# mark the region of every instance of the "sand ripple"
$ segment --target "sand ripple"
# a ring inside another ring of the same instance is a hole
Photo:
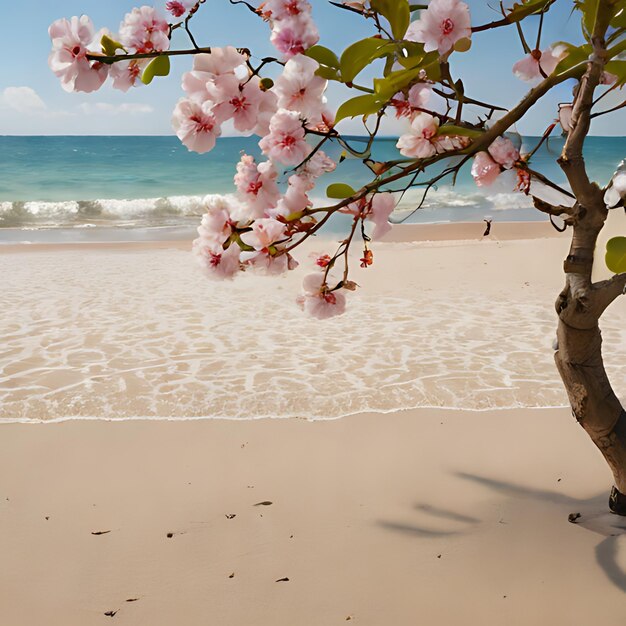
[[[555,324],[550,298],[515,302],[506,293],[487,299],[470,289],[434,290],[394,297],[364,291],[353,298],[348,315],[324,324],[305,319],[294,304],[297,278],[265,279],[247,275],[230,285],[207,283],[193,268],[189,253],[170,250],[158,252],[69,252],[4,255],[2,283],[3,314],[0,325],[0,420],[45,420],[78,417],[228,418],[281,417],[329,418],[367,410],[389,411],[407,407],[434,406],[476,409],[566,405],[566,397],[553,364],[551,347]],[[626,377],[626,317],[622,307],[603,324],[609,374],[620,384]]]

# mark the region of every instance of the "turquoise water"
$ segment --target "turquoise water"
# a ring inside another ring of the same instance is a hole
[[[227,193],[233,190],[233,176],[241,151],[260,156],[256,138],[220,138],[214,151],[206,155],[191,154],[175,137],[69,137],[0,137],[0,240],[14,239],[16,231],[58,229],[114,229],[191,228],[202,213],[201,197],[208,193]],[[423,208],[411,215],[419,197],[417,191],[405,197],[395,219],[415,222],[481,221],[488,213],[495,220],[513,221],[542,219],[522,194],[497,193],[476,189],[466,167],[453,187],[442,185],[429,196]],[[620,160],[626,156],[626,137],[590,137],[585,148],[590,174],[601,183],[606,183]],[[317,202],[324,202],[324,190],[331,182],[344,181],[357,187],[371,179],[371,173],[360,161],[351,159],[344,162],[337,171],[324,177],[313,194]],[[558,137],[540,150],[533,160],[534,167],[561,184],[565,179],[555,162],[564,141]],[[376,161],[398,158],[394,139],[380,139],[375,142],[373,157]],[[337,144],[327,145],[326,151],[336,159],[342,150]],[[526,138],[524,144],[533,146],[533,138]],[[362,146],[361,140],[353,139],[355,147]]]

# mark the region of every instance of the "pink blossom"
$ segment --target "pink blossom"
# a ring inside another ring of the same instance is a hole
[[[430,84],[420,82],[415,84],[409,89],[408,96],[408,101],[412,108],[420,108],[426,106],[430,99],[432,92],[432,88]]]
[[[331,158],[327,156],[325,152],[319,150],[311,157],[297,170],[298,174],[306,183],[306,187],[307,191],[312,190],[315,184],[316,179],[323,175],[325,173],[329,173],[335,170],[338,165]]]
[[[297,112],[279,109],[277,113],[273,116],[270,123],[269,134],[262,138],[259,145],[264,154],[270,158],[285,165],[299,165],[311,151],[311,147],[305,142],[305,132]]]
[[[269,127],[271,119],[277,110],[277,96],[270,90],[262,92],[261,98],[258,111],[257,124],[253,131],[255,135],[264,136],[269,133]]]
[[[341,213],[349,214],[358,219],[366,219],[374,222],[374,229],[372,233],[372,239],[379,239],[393,228],[389,222],[389,217],[397,204],[393,194],[386,192],[382,193],[375,193],[374,195],[362,198],[340,209]]]
[[[200,103],[210,100],[214,102],[221,102],[234,95],[241,82],[234,71],[244,65],[246,60],[244,56],[231,46],[221,48],[213,48],[211,54],[199,54],[194,56],[193,70],[182,75],[182,85],[184,90],[190,98]]]
[[[316,26],[307,13],[304,13],[299,16],[277,21],[273,28],[270,40],[277,50],[282,53],[287,57],[301,54],[314,45],[319,41],[319,33]]]
[[[190,8],[194,6],[196,0],[172,0],[167,2],[166,3],[165,8],[175,17],[180,17],[186,13]]]
[[[418,20],[411,23],[405,36],[407,40],[423,43],[425,52],[437,50],[441,56],[451,51],[457,41],[466,38],[471,38],[471,24],[469,8],[467,4],[458,0],[431,0],[426,10],[422,11]]]
[[[196,239],[193,243],[192,249],[197,261],[207,277],[220,280],[231,279],[241,270],[240,249],[238,245],[233,242],[226,251],[220,246],[212,245],[201,239]]]
[[[209,195],[204,198],[204,203],[207,209],[207,213],[203,217],[200,225],[197,230],[200,238],[205,245],[220,246],[232,235],[231,214],[231,206],[228,197],[219,195]]]
[[[275,216],[281,216],[286,218],[295,213],[299,213],[313,205],[306,192],[313,188],[308,179],[299,175],[293,175],[289,178],[287,190],[284,195],[279,201],[275,210],[271,210],[269,213]]]
[[[120,41],[125,47],[138,53],[146,53],[154,51],[163,51],[169,49],[169,24],[154,7],[147,6],[134,9],[125,16],[119,31]]]
[[[330,291],[324,281],[324,275],[319,273],[314,273],[306,276],[303,281],[303,295],[297,299],[299,306],[309,315],[320,320],[327,319],[345,313],[346,301],[345,295],[340,291]]]
[[[430,98],[432,92],[430,84],[420,82],[412,86],[409,91],[407,97],[404,93],[400,92],[394,96],[391,103],[396,109],[396,117],[411,117],[416,109],[421,109],[426,106]]]
[[[489,146],[488,151],[493,160],[506,169],[510,169],[519,160],[520,154],[518,149],[514,145],[510,139],[500,136],[495,139],[493,143]]]
[[[542,71],[545,75],[549,75],[554,71],[560,60],[567,55],[567,51],[559,46],[554,48],[550,47],[543,51],[534,50],[519,61],[513,65],[513,73],[522,80],[527,81],[532,81],[543,78]]]
[[[274,90],[278,97],[278,106],[285,109],[300,112],[302,117],[309,120],[320,120],[323,101],[323,95],[328,81],[314,74],[320,65],[315,60],[299,54],[291,58],[285,65],[282,75],[276,79]]]
[[[253,157],[243,154],[237,166],[237,174],[233,177],[240,196],[247,206],[249,218],[254,219],[261,218],[266,214],[267,210],[275,207],[281,195],[277,184],[278,174],[273,164],[269,161],[264,162],[257,165]]]
[[[464,136],[452,135],[438,135],[431,140],[437,154],[463,149],[468,146],[471,142],[470,138]]]
[[[232,92],[223,96],[224,99],[217,104],[213,109],[213,113],[220,123],[232,118],[234,122],[235,129],[241,132],[251,131],[257,126],[258,122],[259,110],[263,97],[263,93],[259,87],[258,81],[252,80],[243,85],[238,84]]]
[[[432,140],[436,137],[439,126],[439,120],[428,113],[418,112],[412,121],[410,132],[401,136],[397,143],[397,147],[400,151],[402,155],[415,158],[427,158],[435,155],[437,152]]]
[[[477,153],[472,164],[471,173],[475,181],[476,185],[480,187],[492,185],[499,176],[502,170],[500,166],[493,160],[488,152],[481,151]]]
[[[392,229],[392,226],[389,222],[389,218],[396,205],[396,201],[394,197],[391,193],[378,193],[373,196],[370,213],[368,217],[374,224],[374,229],[371,236],[374,240],[379,239]]]
[[[252,230],[242,234],[241,239],[244,243],[258,251],[266,251],[276,242],[284,238],[286,229],[286,225],[273,218],[256,219],[252,225]]]
[[[127,62],[119,62],[112,65],[110,69],[110,75],[113,80],[112,86],[126,93],[132,87],[139,86],[143,84],[140,79],[142,73],[147,63],[146,61],[134,60]]]
[[[250,266],[256,271],[270,276],[283,274],[298,267],[298,263],[291,254],[287,253],[272,254],[268,251],[261,251],[257,252],[243,252],[242,257],[246,266]]]
[[[311,4],[306,0],[267,0],[264,5],[264,10],[268,12],[272,20],[283,20],[292,17],[311,12]]]
[[[63,89],[67,91],[93,92],[100,88],[107,78],[109,67],[103,63],[91,61],[87,58],[88,48],[95,38],[95,31],[92,21],[86,16],[72,17],[70,21],[63,19],[55,21],[49,28],[49,34],[52,41],[52,51],[49,56],[49,66],[56,76],[60,78]]]
[[[201,105],[189,99],[181,99],[176,106],[172,119],[173,128],[181,142],[191,151],[202,153],[212,150],[215,145],[216,139],[221,133],[221,129],[215,118],[206,105]]]
[[[193,70],[199,72],[204,72],[214,77],[234,73],[236,69],[246,64],[246,57],[231,46],[227,46],[220,48],[216,47],[211,49],[211,53],[194,55]]]

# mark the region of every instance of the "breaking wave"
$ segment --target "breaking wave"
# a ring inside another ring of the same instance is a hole
[[[137,228],[196,224],[204,211],[202,195],[131,199],[108,199],[53,201],[0,201],[0,228],[31,228],[40,229],[55,228],[116,227]],[[460,189],[442,188],[429,192],[419,212],[431,214],[444,209],[454,213],[445,217],[463,221],[477,219],[484,213],[531,208],[532,204],[529,198],[520,193],[501,193],[486,195],[474,190],[466,191]],[[401,218],[414,211],[421,201],[423,192],[412,190],[400,197],[395,213]],[[315,206],[327,206],[331,201],[321,196],[312,197]]]
[[[133,199],[108,199],[59,201],[55,202],[35,201],[0,202],[0,228],[22,228],[26,227],[51,228],[84,227],[90,225],[139,227],[168,225],[186,222],[185,218],[199,218],[203,212],[203,196],[172,196],[168,197]]]

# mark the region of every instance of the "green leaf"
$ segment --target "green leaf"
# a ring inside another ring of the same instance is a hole
[[[506,15],[506,19],[511,23],[518,22],[533,14],[538,14],[547,9],[556,0],[522,0],[521,2],[515,3],[510,11]]]
[[[620,60],[613,61],[609,61],[605,66],[606,71],[617,76],[617,84],[618,88],[626,84],[626,61]]]
[[[392,97],[397,93],[403,90],[418,79],[422,68],[418,67],[416,68],[399,70],[390,74],[386,77],[381,79],[373,79],[375,92],[379,95],[379,99],[387,100]]]
[[[123,45],[119,42],[104,34],[102,37],[100,42],[103,53],[107,56],[115,56],[118,50],[126,51]]]
[[[316,70],[315,74],[327,80],[331,80],[340,81],[341,78],[337,70],[328,66],[320,65],[320,67]]]
[[[621,0],[616,3],[614,10],[614,15],[609,24],[614,28],[626,28],[626,0]]]
[[[370,4],[372,9],[385,17],[389,21],[394,39],[402,39],[406,32],[410,22],[410,17],[411,11],[408,0],[371,0]]]
[[[315,45],[307,50],[304,54],[318,62],[321,65],[333,68],[338,69],[340,65],[339,59],[335,53],[330,49],[320,45]]]
[[[356,42],[348,47],[341,56],[340,62],[341,76],[343,81],[347,83],[351,83],[359,73],[374,60],[382,57],[395,50],[393,43],[387,40],[376,38],[368,38]]]
[[[472,43],[471,38],[466,37],[457,41],[454,45],[454,51],[462,53],[469,51],[471,49]]]
[[[358,96],[346,101],[339,107],[335,119],[335,124],[344,119],[350,117],[364,116],[376,113],[381,109],[385,101],[375,94]]]
[[[577,47],[565,42],[559,42],[561,43],[556,45],[564,45],[567,49],[568,53],[558,64],[554,71],[555,74],[560,74],[570,69],[575,66],[586,62],[592,50],[590,45],[586,44]]]
[[[168,56],[160,56],[153,59],[145,69],[141,78],[142,82],[147,85],[150,84],[155,76],[167,76],[170,71],[170,60]]]
[[[575,0],[575,8],[582,13],[581,19],[582,23],[583,31],[589,39],[594,30],[599,6],[599,0]]]
[[[334,199],[338,199],[342,200],[350,197],[356,194],[356,192],[351,186],[344,183],[334,183],[329,186],[326,191],[327,197]]]
[[[399,47],[398,58],[398,63],[407,69],[413,69],[417,68],[422,69],[426,72],[428,78],[433,81],[438,82],[441,77],[441,69],[439,53],[436,51],[424,53],[423,48],[423,44],[419,44],[412,42],[405,42]]]
[[[451,124],[445,124],[438,129],[438,135],[467,136],[465,137],[476,138],[482,135],[484,133],[482,131],[468,128]]]
[[[605,261],[608,269],[616,274],[625,273],[626,271],[626,237],[617,237],[610,239],[607,243]]]
[[[406,41],[398,45],[396,51],[397,61],[406,68],[408,69],[416,67],[422,64],[427,53],[425,53],[423,44],[415,42],[410,42]],[[439,58],[438,52],[437,54],[437,58]]]

